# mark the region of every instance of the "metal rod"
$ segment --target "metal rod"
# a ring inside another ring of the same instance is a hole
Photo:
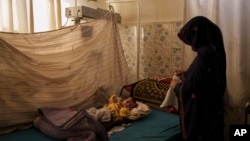
[[[123,0],[119,1],[111,0],[107,0],[106,3],[108,3],[110,5],[112,3],[123,3],[132,2],[136,2],[137,4],[137,80],[141,79],[140,78],[140,17],[141,19],[140,14],[140,0]]]

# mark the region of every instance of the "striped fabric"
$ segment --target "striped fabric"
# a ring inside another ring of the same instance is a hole
[[[120,85],[127,84],[128,76],[128,69],[121,45],[119,33],[113,14],[109,13],[103,17],[88,23],[81,24],[53,31],[32,34],[16,33],[0,33],[0,134],[7,133],[19,128],[31,125],[36,115],[37,109],[41,107],[86,107],[94,103],[93,96],[98,87],[107,84],[116,84]]]

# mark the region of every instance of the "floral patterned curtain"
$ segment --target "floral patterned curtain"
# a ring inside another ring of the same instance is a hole
[[[136,26],[132,25],[120,25],[119,30],[120,28],[120,33],[122,41],[122,44],[131,75],[132,81],[136,81],[138,73],[139,75],[139,79],[149,78],[156,77],[172,77],[173,71],[182,69],[183,59],[183,43],[177,38],[177,33],[182,26],[182,21],[177,21],[175,22],[153,23],[145,24],[141,25],[140,30],[140,37],[139,57],[137,50],[137,41]]]

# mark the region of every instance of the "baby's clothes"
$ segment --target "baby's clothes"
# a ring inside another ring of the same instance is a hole
[[[130,110],[128,108],[122,107],[121,103],[120,105],[121,99],[121,98],[115,95],[112,95],[109,99],[109,103],[105,105],[104,106],[104,107],[109,109],[111,113],[111,116],[113,120],[119,120],[119,119],[128,117],[130,113]]]
[[[97,120],[101,122],[106,122],[111,121],[111,114],[109,109],[105,108],[100,108],[98,109],[94,107],[87,110],[87,112],[93,117]]]

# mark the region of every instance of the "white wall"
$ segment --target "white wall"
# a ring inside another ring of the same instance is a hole
[[[133,0],[128,2],[124,2],[127,0],[121,0],[119,1],[124,1],[120,3],[116,2],[120,0],[109,0],[110,4],[114,7],[115,11],[116,12],[121,14],[122,18],[122,23],[125,24],[133,24],[137,22],[138,13],[138,7],[140,11],[140,22],[142,23],[155,22],[174,21],[178,21],[183,20],[184,6],[184,0]],[[139,7],[138,6],[138,2],[139,3]]]
[[[93,8],[97,8],[108,9],[108,3],[107,5],[106,0],[75,0],[78,6],[84,6],[82,5]]]
[[[184,0],[95,0],[77,0],[75,1],[78,6],[83,5],[94,8],[100,8],[107,9],[109,8],[108,4],[112,5],[116,13],[120,13],[122,17],[122,24],[133,24],[137,23],[138,13],[138,8],[140,9],[140,21],[141,23],[156,22],[174,21],[178,21],[183,20],[184,8]],[[140,7],[140,8],[138,6],[139,3]]]

